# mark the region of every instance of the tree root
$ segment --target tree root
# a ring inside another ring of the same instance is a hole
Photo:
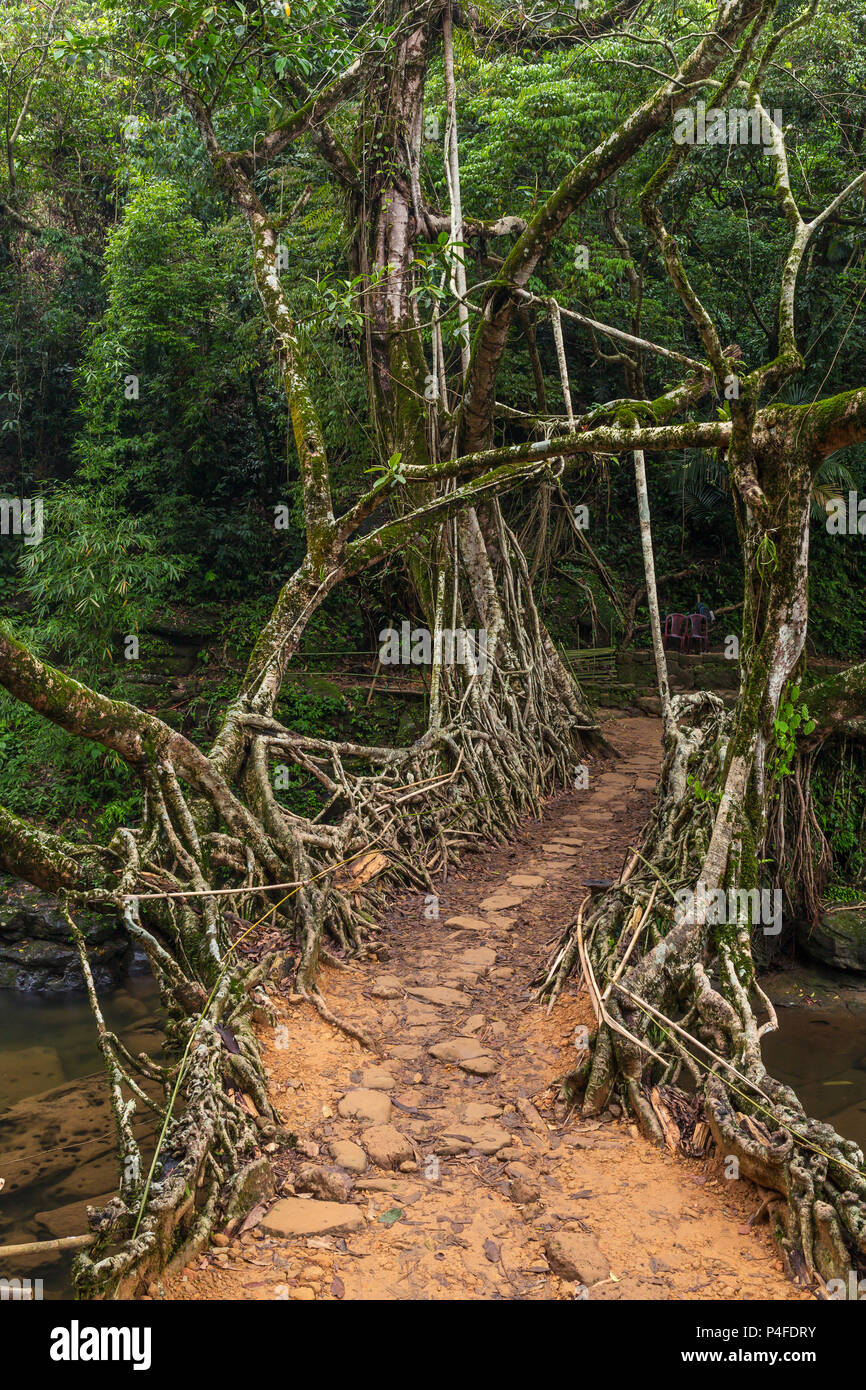
[[[313,1006],[319,1014],[326,1022],[352,1039],[357,1041],[374,1054],[378,1056],[380,1051],[374,1040],[358,1025],[353,1024],[337,1015],[328,1007],[319,990],[310,991],[300,990],[301,997]]]
[[[807,1115],[794,1092],[767,1074],[761,1058],[760,1037],[776,1026],[775,1014],[753,976],[748,905],[718,925],[708,909],[709,895],[699,884],[713,842],[716,802],[709,793],[725,760],[733,719],[714,696],[679,696],[673,702],[676,727],[668,737],[657,805],[627,873],[595,903],[586,921],[581,911],[556,948],[551,966],[539,984],[541,993],[555,996],[579,958],[596,999],[599,1027],[591,1050],[565,1088],[570,1100],[582,1089],[584,1114],[599,1113],[617,1087],[645,1134],[659,1145],[670,1141],[669,1118],[652,1098],[686,1068],[719,1152],[736,1162],[734,1170],[779,1196],[771,1215],[791,1276],[820,1283],[866,1268],[866,1168],[860,1147]],[[751,828],[744,811],[735,807],[729,814],[728,887],[741,886]],[[769,1012],[769,1020],[759,1024],[759,1009]],[[682,888],[690,891],[690,898],[676,898]]]

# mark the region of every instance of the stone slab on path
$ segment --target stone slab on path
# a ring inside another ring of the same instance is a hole
[[[390,1120],[392,1112],[392,1104],[386,1093],[380,1090],[362,1088],[349,1091],[340,1101],[337,1108],[340,1116],[359,1120],[363,1124],[385,1124]]]
[[[320,1236],[357,1231],[364,1227],[365,1221],[362,1209],[356,1205],[291,1197],[279,1200],[261,1221],[260,1228],[263,1233],[280,1237],[303,1236]]]
[[[589,1286],[599,1281],[608,1279],[610,1272],[609,1262],[593,1236],[583,1233],[564,1231],[549,1234],[545,1241],[545,1253],[551,1269],[562,1278]]]
[[[402,997],[403,992],[402,983],[398,978],[392,975],[377,977],[370,991],[373,997],[389,1000]]]
[[[367,1168],[367,1158],[362,1147],[353,1141],[345,1140],[333,1140],[328,1144],[333,1161],[350,1173],[362,1174]]]
[[[420,1004],[412,1001],[405,1011],[405,1022],[408,1028],[416,1028],[427,1029],[438,1026],[441,1020],[441,1016],[434,1007]]]
[[[492,1076],[498,1069],[499,1065],[494,1057],[488,1054],[483,1054],[478,1056],[461,1060],[457,1064],[460,1069],[472,1075],[483,1077]]]
[[[439,986],[433,987],[420,987],[408,988],[406,992],[412,997],[419,998],[429,1003],[446,1007],[452,1007],[467,1004],[469,1001],[465,991]]]
[[[463,1108],[461,1116],[461,1124],[472,1125],[496,1118],[502,1113],[502,1103],[496,1104],[481,1102],[469,1102]]]
[[[528,896],[524,893],[517,893],[506,891],[498,890],[480,903],[481,910],[495,912],[522,904]]]
[[[485,919],[477,917],[463,915],[459,915],[448,919],[443,923],[446,928],[488,932],[491,923]]]
[[[387,1069],[376,1066],[371,1066],[351,1073],[350,1079],[359,1088],[368,1090],[387,1091],[393,1090],[396,1084],[394,1077]]]
[[[453,1155],[475,1149],[487,1156],[492,1156],[510,1144],[512,1139],[511,1134],[502,1127],[483,1122],[477,1123],[460,1123],[448,1127],[441,1135],[437,1148],[440,1154]]]
[[[469,966],[486,969],[496,964],[496,952],[490,947],[475,947],[461,953],[459,960]]]
[[[363,1132],[363,1144],[370,1159],[379,1168],[394,1169],[414,1159],[414,1149],[408,1139],[391,1124],[371,1126]]]
[[[476,1041],[462,1037],[458,1037],[432,1045],[428,1048],[429,1054],[438,1060],[454,1064],[487,1055],[489,1051]]]
[[[471,1036],[478,1032],[486,1023],[485,1015],[481,1014],[476,1014],[467,1018],[464,1022],[460,1030],[460,1036]]]

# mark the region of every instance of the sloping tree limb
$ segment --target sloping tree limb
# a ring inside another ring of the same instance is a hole
[[[734,45],[751,23],[753,36],[766,24],[774,8],[774,0],[735,0],[721,11],[715,26],[700,42],[683,63],[678,74],[659,86],[641,105],[567,175],[515,243],[504,264],[496,286],[485,297],[482,322],[474,339],[466,395],[460,417],[460,447],[463,452],[475,451],[486,440],[493,414],[496,380],[515,306],[515,291],[525,289],[547,247],[575,211],[665,125],[671,114],[691,98],[695,85],[710,77],[715,68],[729,56]]]
[[[111,858],[104,852],[67,841],[57,835],[29,825],[0,805],[0,872],[23,880],[53,894],[85,890],[92,865],[97,862],[100,868],[93,876],[94,885],[103,880]]]

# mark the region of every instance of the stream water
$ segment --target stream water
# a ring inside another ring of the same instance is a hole
[[[0,997],[0,1113],[18,1100],[100,1069],[102,1063],[97,1044],[93,1016],[86,998],[81,994],[52,997],[4,992]],[[157,990],[151,975],[127,977],[122,987],[101,1000],[108,1026],[123,1038],[139,1029],[144,1020],[153,1022],[157,1008]],[[32,1070],[38,1060],[31,1048],[54,1054],[41,1060],[49,1083],[34,1090],[33,1081],[42,1078]]]
[[[833,1125],[841,1135],[855,1140],[866,1152],[866,983],[853,983],[850,975],[809,967],[785,971],[762,981],[777,1008],[779,1031],[764,1037],[763,1055],[769,1072],[793,1087],[810,1115]]]
[[[107,1196],[116,1185],[117,1175],[112,1114],[108,1106],[105,1074],[90,1007],[84,994],[49,997],[2,992],[0,1002],[0,1244],[18,1244],[87,1232],[86,1205]],[[156,985],[150,975],[129,976],[120,987],[101,1000],[106,1022],[132,1052],[158,1056],[162,1038]],[[72,1254],[17,1258],[12,1269],[0,1260],[0,1277],[41,1279],[44,1299],[69,1297]],[[152,1129],[149,1118],[140,1127],[144,1145]]]

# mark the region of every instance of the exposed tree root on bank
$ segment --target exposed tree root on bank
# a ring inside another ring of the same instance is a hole
[[[541,988],[555,997],[570,973],[581,964],[595,1009],[599,1028],[567,1086],[571,1093],[583,1091],[583,1114],[600,1113],[616,1086],[646,1135],[662,1145],[667,1137],[650,1097],[653,1086],[675,1087],[682,1076],[696,1090],[720,1152],[737,1160],[741,1172],[782,1197],[771,1215],[792,1276],[830,1280],[866,1265],[866,1171],[861,1150],[830,1127],[809,1118],[793,1092],[769,1076],[761,1059],[761,1037],[777,1026],[773,1007],[756,982],[751,947],[755,900],[748,890],[758,889],[758,849],[743,800],[718,807],[720,778],[735,720],[716,696],[705,694],[674,699],[675,726],[668,736],[658,802],[638,852],[632,855],[619,881],[566,931]],[[706,868],[723,816],[727,870],[714,884]],[[721,913],[718,894],[726,895]]]

